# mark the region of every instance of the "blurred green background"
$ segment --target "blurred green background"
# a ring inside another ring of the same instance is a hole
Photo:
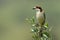
[[[25,19],[28,18],[33,17],[31,16],[35,16],[35,11],[32,10],[33,7],[37,5],[38,5],[42,6],[45,11],[47,19],[47,21],[49,25],[49,27],[53,27],[52,31],[51,32],[53,36],[54,40],[60,40],[60,0],[0,0],[0,40],[32,40],[32,36],[31,38],[32,34],[30,33],[30,29],[31,27],[27,24],[25,23]]]

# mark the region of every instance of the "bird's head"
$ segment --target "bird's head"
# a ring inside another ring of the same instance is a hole
[[[32,8],[34,9],[33,10],[39,11],[42,12],[42,8],[40,6],[36,6]]]

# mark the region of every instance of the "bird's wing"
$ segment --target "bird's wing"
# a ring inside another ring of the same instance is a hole
[[[42,12],[44,15],[44,19],[46,19],[45,13],[44,9]]]
[[[46,18],[44,10],[42,11],[44,12],[42,12],[44,16],[44,20],[42,24],[43,26],[45,24],[45,20]]]
[[[44,13],[44,19],[46,19],[45,12]]]

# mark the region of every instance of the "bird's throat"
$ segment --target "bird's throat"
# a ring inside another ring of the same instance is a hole
[[[37,14],[41,13],[39,9],[37,12],[36,10],[36,14]]]

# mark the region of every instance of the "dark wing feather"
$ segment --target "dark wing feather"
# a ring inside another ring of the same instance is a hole
[[[44,20],[42,24],[43,26],[45,23],[45,18],[46,20],[45,12],[43,13],[44,15]]]

